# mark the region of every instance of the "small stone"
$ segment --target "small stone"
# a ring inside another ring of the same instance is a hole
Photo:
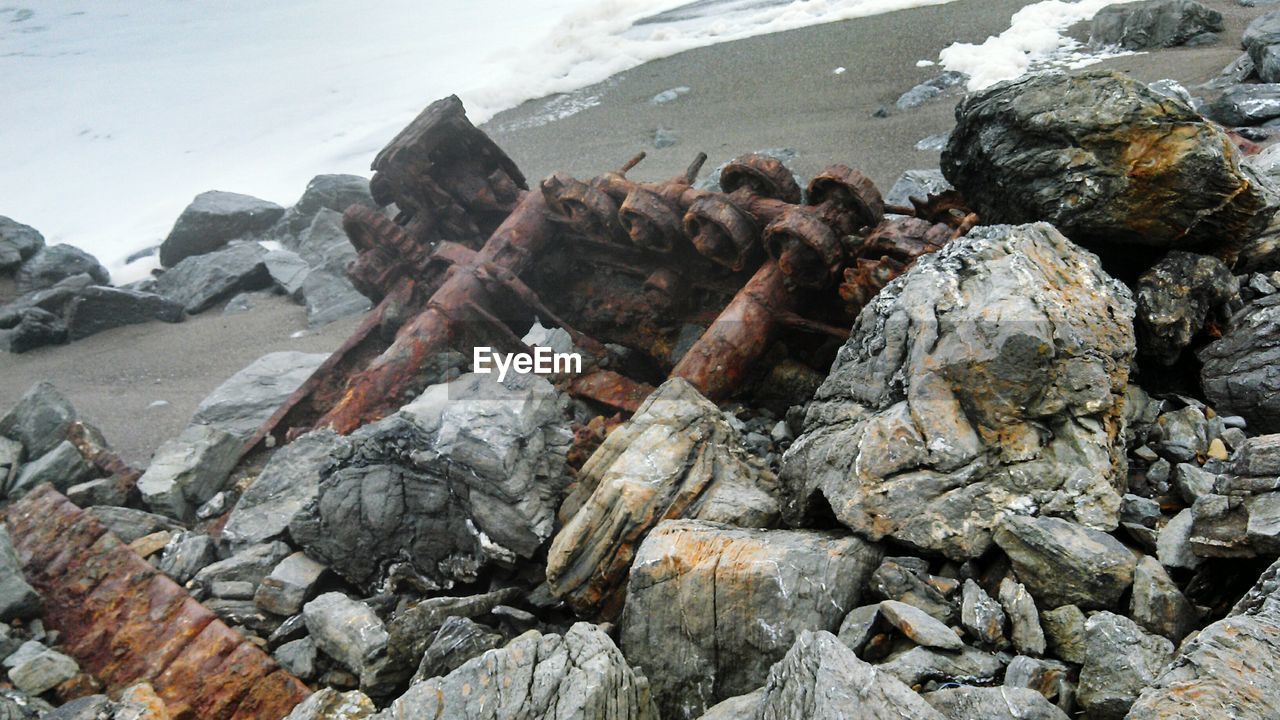
[[[972,579],[967,579],[964,583],[962,591],[961,621],[966,630],[980,642],[997,647],[1004,641],[1004,629],[1006,617],[1001,605],[994,600]]]
[[[1176,568],[1193,569],[1199,566],[1201,559],[1193,552],[1190,541],[1194,523],[1194,517],[1190,508],[1186,508],[1173,517],[1160,531],[1157,543],[1157,556],[1161,565],[1168,568]]]
[[[144,500],[153,510],[183,521],[193,521],[197,508],[226,486],[231,471],[239,460],[243,447],[241,439],[216,428],[204,425],[191,425],[176,438],[165,442],[160,446],[147,470],[138,481],[138,488]]]
[[[1082,664],[1087,656],[1085,628],[1086,618],[1083,612],[1076,605],[1066,605],[1041,613],[1041,624],[1046,636],[1048,647],[1054,655],[1068,662]]]
[[[1192,463],[1179,463],[1174,470],[1174,484],[1183,500],[1189,504],[1194,503],[1200,497],[1214,493],[1216,480],[1215,475]]]
[[[38,458],[23,465],[12,485],[7,490],[7,495],[11,500],[21,496],[43,483],[49,483],[61,491],[92,478],[97,472],[96,468],[86,460],[73,443],[64,440],[53,449]]]
[[[878,623],[880,604],[876,604],[861,606],[849,612],[843,620],[838,631],[838,639],[861,657],[863,649],[875,633],[875,629]]]
[[[55,651],[46,649],[13,667],[9,672],[9,678],[18,689],[33,695],[39,695],[76,676],[80,671],[78,664],[71,658]]]
[[[136,540],[129,544],[130,549],[145,559],[163,550],[169,543],[174,535],[168,531],[159,531]]]
[[[1123,718],[1143,688],[1153,684],[1162,670],[1175,656],[1175,647],[1168,639],[1147,633],[1130,619],[1104,611],[1093,615],[1086,624],[1087,653],[1080,675],[1078,700],[1091,717],[1100,720],[1119,720]]]
[[[198,534],[196,535],[184,535],[165,549],[161,559],[159,569],[180,585],[184,585],[202,569],[218,560],[216,545],[208,535]]]
[[[351,599],[340,593],[330,592],[319,596],[304,606],[303,615],[310,635],[318,649],[361,677],[362,685],[374,668],[374,663],[386,653],[388,635],[384,624],[366,604]]]
[[[262,582],[257,589],[254,599],[258,606],[268,612],[283,616],[291,616],[300,611],[304,603],[312,597],[319,581],[327,570],[325,566],[313,560],[300,551],[282,560]]]
[[[215,583],[228,581],[235,582],[247,582],[257,587],[279,562],[292,553],[291,547],[281,542],[273,542],[248,547],[227,558],[211,564],[198,571],[192,581],[198,587],[211,589]]]
[[[358,690],[340,692],[330,687],[324,687],[299,704],[284,720],[362,720],[374,716],[377,711],[376,705],[363,693]]]
[[[1063,663],[1052,660],[1033,658],[1021,654],[1009,662],[1003,683],[1005,687],[1032,689],[1046,700],[1056,701],[1058,707],[1067,712],[1074,710],[1076,690],[1071,678],[1077,677],[1075,671]]]
[[[253,583],[245,581],[218,581],[211,584],[211,593],[214,597],[231,600],[248,600],[253,599],[255,587]]]
[[[440,629],[426,650],[413,681],[418,682],[431,678],[445,676],[469,660],[489,650],[501,647],[505,642],[504,636],[468,618],[450,617]]]
[[[1130,606],[1130,617],[1148,631],[1166,637],[1175,643],[1179,642],[1195,628],[1198,617],[1196,610],[1174,583],[1162,565],[1154,558],[1147,556],[1140,561],[1135,571],[1133,590]]]
[[[1050,607],[1072,604],[1085,608],[1104,608],[1114,605],[1131,584],[1136,561],[1131,551],[1108,534],[1059,519],[1046,517],[1032,518],[1009,516],[997,530],[995,537],[997,544],[1009,555],[1018,579],[1024,583],[1037,600]]]
[[[1010,621],[1011,639],[1015,649],[1024,654],[1037,656],[1044,654],[1046,647],[1046,640],[1039,621],[1039,615],[1034,601],[1023,585],[1007,577],[1002,580],[999,589],[999,601]]]
[[[317,651],[313,640],[309,637],[282,644],[273,655],[285,670],[304,680],[314,679],[316,675]]]
[[[947,650],[961,650],[965,645],[951,629],[922,610],[902,602],[891,600],[885,600],[880,603],[880,614],[887,622],[895,627],[906,637],[919,645]]]

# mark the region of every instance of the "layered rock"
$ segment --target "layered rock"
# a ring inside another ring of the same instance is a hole
[[[862,311],[828,378],[806,411],[804,431],[785,455],[782,477],[789,493],[787,514],[794,524],[829,507],[839,521],[871,539],[891,538],[956,559],[979,557],[991,546],[992,533],[1003,513],[1057,515],[1093,528],[1115,529],[1126,468],[1121,449],[1123,394],[1135,348],[1132,328],[1133,304],[1128,291],[1101,271],[1098,261],[1046,224],[979,227],[966,237],[921,260]]]
[[[1113,606],[1132,583],[1137,561],[1133,553],[1111,535],[1056,518],[1030,518],[1010,516],[1001,524],[995,535],[996,542],[1010,558],[1018,578],[1027,585],[1033,595],[1049,608],[1072,604],[1084,608],[1104,608]]]
[[[1251,428],[1263,432],[1280,432],[1280,378],[1273,369],[1280,360],[1280,295],[1270,295],[1252,303],[1235,316],[1223,337],[1200,350],[1198,356],[1202,363],[1201,382],[1207,399],[1221,412],[1245,416]]]

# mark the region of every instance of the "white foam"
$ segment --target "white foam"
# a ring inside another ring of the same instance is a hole
[[[575,91],[650,60],[718,42],[952,0],[558,0],[452,2],[405,0],[353,3],[347,0],[220,0],[216,3],[143,0],[41,0],[29,9],[0,8],[0,78],[4,78],[0,120],[0,213],[37,227],[52,243],[67,242],[87,249],[117,271],[128,253],[161,241],[184,206],[200,191],[218,189],[247,193],[289,205],[313,175],[328,172],[366,173],[373,154],[430,101],[451,93],[460,95],[476,123],[531,98]],[[581,94],[547,102],[546,122],[578,112],[601,99]],[[146,273],[141,262],[120,276]],[[673,78],[673,86],[695,79]]]
[[[968,90],[978,90],[999,82],[1016,78],[1039,66],[1059,65],[1078,68],[1126,53],[1116,51],[1082,54],[1080,43],[1063,35],[1063,31],[1078,22],[1089,20],[1103,7],[1114,4],[1115,0],[1079,0],[1075,2],[1060,0],[1045,0],[1022,8],[1012,15],[1009,29],[996,36],[990,36],[982,44],[954,43],[940,52],[939,59],[945,69],[969,74]]]

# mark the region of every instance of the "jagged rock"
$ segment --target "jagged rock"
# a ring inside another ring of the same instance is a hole
[[[964,582],[962,592],[961,621],[963,626],[975,639],[987,645],[999,645],[1004,639],[1004,628],[1006,617],[1001,605],[994,600],[971,578]]]
[[[1085,630],[1086,617],[1079,607],[1072,605],[1064,605],[1041,613],[1042,628],[1045,633],[1048,647],[1054,655],[1068,662],[1082,664],[1087,656]]]
[[[106,285],[110,283],[110,276],[106,269],[92,255],[71,245],[59,244],[41,248],[21,264],[14,276],[17,290],[20,294],[24,294],[50,287],[62,280],[83,273],[88,274],[97,284]]]
[[[273,230],[275,235],[297,236],[305,231],[320,212],[325,209],[341,214],[351,205],[362,205],[373,208],[377,206],[370,195],[369,182],[366,178],[344,174],[328,174],[315,176],[308,184],[302,196],[293,207],[289,208]]]
[[[1207,32],[1221,32],[1224,28],[1223,15],[1194,0],[1146,0],[1142,2],[1133,2],[1105,6],[1093,16],[1089,42],[1099,46],[1117,45],[1129,50],[1142,50],[1172,47],[1185,44],[1193,38]]]
[[[3,666],[6,670],[10,670],[19,665],[39,655],[48,649],[40,642],[33,640],[28,640],[20,645],[18,649],[3,659]]]
[[[325,354],[284,351],[264,355],[221,384],[199,404],[192,418],[192,424],[210,425],[247,441],[280,406],[319,366],[329,356]]]
[[[774,476],[745,450],[737,431],[732,428],[716,406],[701,396],[683,378],[666,381],[645,401],[629,422],[610,433],[578,474],[578,496],[588,497],[555,538],[548,555],[547,579],[553,591],[581,613],[615,616],[623,599],[621,589],[634,554],[650,530],[662,519],[693,518],[743,527],[769,527],[776,521],[778,513]]]
[[[377,664],[386,654],[388,635],[384,624],[367,604],[349,598],[341,593],[331,592],[319,596],[304,606],[303,613],[309,634],[317,648],[359,676],[363,686],[367,683]]]
[[[270,250],[262,259],[272,279],[278,288],[295,300],[302,296],[303,285],[311,269],[306,260],[293,251],[285,249]]]
[[[572,436],[557,403],[558,394],[547,380],[533,375],[512,376],[500,384],[493,375],[469,375],[430,388],[395,414],[348,435],[351,455],[325,470],[317,497],[290,521],[290,535],[311,555],[354,584],[373,585],[392,562],[407,562],[414,570],[441,587],[475,579],[480,568],[495,562],[509,565],[535,554],[554,529],[555,509],[568,481],[564,464]]]
[[[297,552],[282,560],[261,583],[253,596],[255,602],[260,609],[281,616],[292,616],[301,610],[306,600],[310,599],[327,568],[308,557],[303,553]]]
[[[600,627],[578,622],[562,636],[530,631],[512,640],[504,649],[490,651],[467,662],[449,674],[416,684],[376,717],[385,720],[409,720],[466,717],[470,720],[504,720],[511,717],[532,720],[567,720],[571,718],[608,718],[612,720],[657,720],[659,716],[649,696],[648,680],[628,666],[626,660]]]
[[[291,547],[281,542],[271,542],[246,548],[232,556],[209,565],[198,571],[192,581],[196,587],[210,589],[218,582],[247,582],[256,587],[274,568],[277,564],[292,553]]]
[[[171,720],[165,701],[160,698],[151,684],[144,682],[140,682],[121,691],[113,720]]]
[[[1195,628],[1198,615],[1195,609],[1173,582],[1164,568],[1155,558],[1147,556],[1139,562],[1135,571],[1133,590],[1130,606],[1130,617],[1148,631],[1160,635],[1178,643]]]
[[[9,678],[18,690],[35,695],[40,695],[78,674],[81,670],[75,660],[61,653],[47,649],[15,665],[9,672]]]
[[[347,453],[350,447],[342,437],[330,429],[318,429],[300,437],[276,451],[256,479],[242,495],[232,511],[221,536],[234,548],[270,541],[283,536],[293,518],[299,514],[307,504],[318,497],[321,472],[331,461],[330,453]]]
[[[1005,669],[998,655],[965,646],[960,652],[938,651],[923,647],[916,647],[891,655],[877,667],[912,688],[930,681],[941,683],[955,682],[981,685],[992,684]]]
[[[415,605],[395,614],[388,623],[388,654],[394,666],[411,668],[420,664],[428,648],[440,630],[450,618],[473,618],[488,614],[501,604],[516,600],[520,593],[514,587],[478,595],[459,597],[436,597],[423,600]]]
[[[269,287],[272,282],[264,261],[266,250],[256,243],[242,243],[204,254],[190,256],[171,267],[156,279],[154,292],[182,305],[187,313],[195,314],[208,309],[217,303],[239,293]]]
[[[1223,337],[1200,350],[1198,356],[1202,363],[1201,382],[1207,399],[1220,413],[1244,416],[1252,430],[1265,433],[1280,432],[1280,377],[1273,370],[1280,361],[1280,293],[1256,300],[1235,316]]]
[[[1196,499],[1205,495],[1213,494],[1217,480],[1217,476],[1192,463],[1181,463],[1174,468],[1174,486],[1177,490],[1179,495],[1188,503],[1194,503]]]
[[[905,171],[894,184],[884,198],[885,205],[893,205],[905,207],[911,207],[910,199],[914,197],[925,201],[929,195],[938,194],[953,189],[951,185],[945,178],[940,169],[917,169]]]
[[[116,288],[93,286],[78,291],[67,307],[65,320],[70,340],[77,340],[113,328],[156,320],[171,323],[181,322],[184,317],[183,307],[178,303],[155,294]]]
[[[906,637],[919,646],[949,650],[961,650],[965,645],[953,630],[924,611],[902,602],[891,600],[885,600],[880,603],[879,610],[880,616],[897,629]]]
[[[59,707],[51,713],[44,716],[46,720],[114,720],[116,716],[114,705],[106,695],[97,694],[77,698]]]
[[[162,531],[179,531],[184,529],[170,518],[131,508],[110,506],[96,506],[86,508],[86,512],[104,525],[124,543],[129,544],[143,537]]]
[[[771,668],[762,691],[755,702],[738,702],[738,717],[753,720],[841,720],[855,717],[859,720],[900,720],[906,716],[916,720],[947,720],[906,685],[863,661],[828,632],[803,632],[785,657]]]
[[[230,473],[238,461],[244,446],[240,439],[217,428],[205,425],[191,425],[176,438],[164,442],[157,450],[148,469],[139,479],[137,485],[143,499],[152,510],[183,521],[192,521],[198,507],[226,488]]]
[[[1147,633],[1130,619],[1105,611],[1093,615],[1086,624],[1087,653],[1080,675],[1078,700],[1091,717],[1100,720],[1116,720],[1123,718],[1141,691],[1153,683],[1175,654],[1174,645],[1168,639]]]
[[[1172,251],[1139,278],[1136,295],[1136,327],[1139,352],[1165,365],[1174,365],[1181,353],[1203,329],[1210,311],[1219,307],[1238,294],[1239,284],[1226,264],[1217,258],[1180,251]]]
[[[356,249],[351,243],[342,226],[342,213],[322,207],[314,216],[312,221],[298,237],[292,249],[307,262],[312,269],[324,271],[336,277],[345,279],[347,268],[357,257]]]
[[[1201,561],[1192,550],[1190,542],[1194,521],[1194,517],[1191,508],[1186,508],[1173,517],[1159,532],[1157,543],[1157,557],[1162,566],[1169,568],[1182,568],[1191,569],[1197,567]]]
[[[342,318],[366,312],[372,306],[370,300],[359,292],[344,275],[337,275],[324,270],[313,270],[305,276],[301,291],[306,306],[308,327],[315,328],[323,326]]]
[[[1238,476],[1257,477],[1280,476],[1280,433],[1247,438],[1237,452],[1232,461],[1231,471]]]
[[[799,634],[808,630],[837,630],[845,614],[857,604],[866,580],[880,559],[880,550],[857,538],[810,531],[743,529],[699,520],[669,520],[654,527],[638,549],[630,573],[621,628],[621,645],[627,656],[649,678],[663,719],[695,719],[706,707],[726,698],[748,692],[762,684],[772,664],[785,656]],[[922,612],[897,602],[880,611],[912,637],[957,649],[962,645],[954,633]]]
[[[956,109],[957,126],[942,156],[942,170],[986,223],[1048,221],[1077,242],[1125,243],[1172,248],[1190,248],[1203,245],[1237,249],[1263,229],[1274,212],[1261,189],[1240,169],[1238,153],[1223,131],[1183,102],[1164,96],[1118,72],[1094,70],[1070,74],[1059,71],[1032,74],[968,95]]]
[[[77,418],[77,414],[70,402],[50,383],[42,381],[32,385],[0,421],[0,435],[19,441],[26,449],[26,458],[38,458],[57,446],[66,438],[68,429]]]
[[[1266,49],[1280,43],[1280,12],[1269,12],[1254,19],[1247,27],[1242,36],[1242,45],[1253,62],[1255,66],[1261,66]]]
[[[277,648],[273,656],[285,670],[304,680],[316,678],[318,652],[313,639],[309,637],[304,638],[286,643]]]
[[[20,563],[7,529],[0,527],[0,621],[7,622],[17,619],[27,619],[39,616],[43,608],[43,599],[26,580]]]
[[[987,688],[969,687],[957,687],[925,693],[921,696],[944,716],[950,720],[1068,720],[1068,716],[1037,692],[1026,688],[1004,687]]]
[[[123,506],[127,504],[134,485],[132,481],[124,476],[113,476],[85,481],[71,486],[66,489],[65,494],[72,503],[80,507],[87,507],[95,505],[108,505]],[[4,471],[0,470],[0,476]]]
[[[980,556],[990,547],[993,530],[1002,512],[1038,512],[1070,517],[1090,527],[1116,528],[1125,463],[1120,443],[1123,397],[1134,346],[1131,322],[1133,307],[1128,291],[1101,271],[1098,261],[1047,225],[977,227],[969,235],[918,261],[909,272],[889,285],[861,313],[832,370],[806,412],[805,431],[785,454],[782,476],[789,491],[787,514],[793,523],[822,510],[823,497],[840,522],[872,539],[888,537],[959,560]]]
[[[13,483],[5,489],[6,496],[11,500],[20,497],[42,483],[51,483],[62,492],[72,485],[83,482],[95,476],[97,472],[96,468],[86,460],[73,443],[64,440],[47,453],[23,465]]]
[[[1006,576],[1001,582],[998,592],[999,601],[1009,619],[1010,629],[1010,638],[1015,649],[1021,654],[1041,656],[1046,650],[1046,639],[1039,620],[1039,614],[1034,601],[1023,585]]]
[[[1033,690],[1065,712],[1072,713],[1075,709],[1076,687],[1072,680],[1078,675],[1075,669],[1061,662],[1019,655],[1011,660],[1006,668],[1003,685],[1010,688],[1024,688]]]
[[[838,639],[861,657],[867,644],[877,633],[881,626],[880,617],[880,603],[857,607],[848,613],[842,622],[837,633]]]
[[[14,323],[8,328],[0,329],[0,348],[15,354],[23,353],[36,348],[68,342],[68,331],[64,320],[55,314],[37,307],[23,309],[17,316]]]
[[[231,241],[270,228],[284,213],[284,207],[246,195],[219,191],[209,191],[197,195],[190,205],[181,213],[173,228],[159,248],[160,262],[164,267],[173,268],[186,258],[216,251]]]
[[[1266,492],[1254,495],[1229,495],[1207,494],[1197,499],[1190,510],[1192,518],[1191,530],[1187,540],[1191,552],[1202,558],[1223,557],[1251,557],[1280,553],[1280,492]]]
[[[202,569],[218,561],[216,545],[208,535],[197,534],[180,537],[166,548],[161,558],[159,569],[180,585],[184,585]]]
[[[7,272],[15,269],[24,261],[28,259],[45,246],[45,240],[41,233],[31,227],[13,220],[7,217],[0,216],[0,272]]]
[[[298,705],[284,720],[363,720],[374,715],[377,709],[373,702],[359,690],[340,692],[331,688],[322,688]]]
[[[884,600],[897,600],[923,610],[940,621],[946,623],[954,622],[958,609],[950,591],[959,589],[958,584],[951,580],[929,575],[927,561],[910,557],[888,557],[872,574],[869,585],[872,596]]]
[[[1052,608],[1073,603],[1082,608],[1104,608],[1113,606],[1132,583],[1136,560],[1132,552],[1108,534],[1057,518],[1008,516],[996,531],[995,541],[1010,558],[1018,578],[1042,604]]]
[[[1248,126],[1261,124],[1280,116],[1280,84],[1272,83],[1248,83],[1231,86],[1204,108],[1206,116],[1228,126]]]
[[[468,618],[451,616],[441,627],[426,650],[412,682],[420,682],[431,678],[445,676],[471,659],[489,650],[501,647],[505,642],[504,636]]]

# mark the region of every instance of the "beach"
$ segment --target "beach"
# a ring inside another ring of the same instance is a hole
[[[648,157],[629,174],[638,180],[661,179],[682,173],[697,152],[709,154],[705,171],[746,151],[787,148],[796,154],[787,165],[805,178],[831,163],[843,163],[862,169],[885,191],[905,169],[938,167],[938,152],[916,150],[916,142],[951,129],[957,92],[908,110],[895,109],[895,99],[913,86],[940,74],[939,66],[917,66],[955,41],[977,42],[1008,27],[1009,15],[1028,3],[1011,0],[962,0],[949,4],[901,11],[710,46],[651,62],[579,92],[599,103],[568,117],[539,125],[529,122],[544,111],[546,101],[532,101],[496,116],[482,127],[512,157],[532,183],[558,169],[584,179],[615,168],[641,150]],[[282,350],[329,352],[344,341],[358,320],[347,319],[295,338],[305,327],[305,311],[282,297],[246,313],[223,317],[217,308],[175,324],[150,323],[111,330],[65,346],[45,347],[20,355],[0,354],[0,407],[10,407],[29,386],[43,379],[52,382],[128,461],[143,467],[157,446],[183,429],[199,401],[228,377],[264,353]],[[1190,86],[1207,81],[1241,53],[1237,40],[1247,22],[1261,11],[1221,0],[1206,3],[1224,14],[1227,24],[1218,43],[1200,48],[1181,48],[1111,59],[1099,65],[1148,81],[1170,77]],[[655,95],[676,88],[689,88],[669,103],[653,103]],[[654,148],[654,134],[661,128],[676,140],[670,147]]]

